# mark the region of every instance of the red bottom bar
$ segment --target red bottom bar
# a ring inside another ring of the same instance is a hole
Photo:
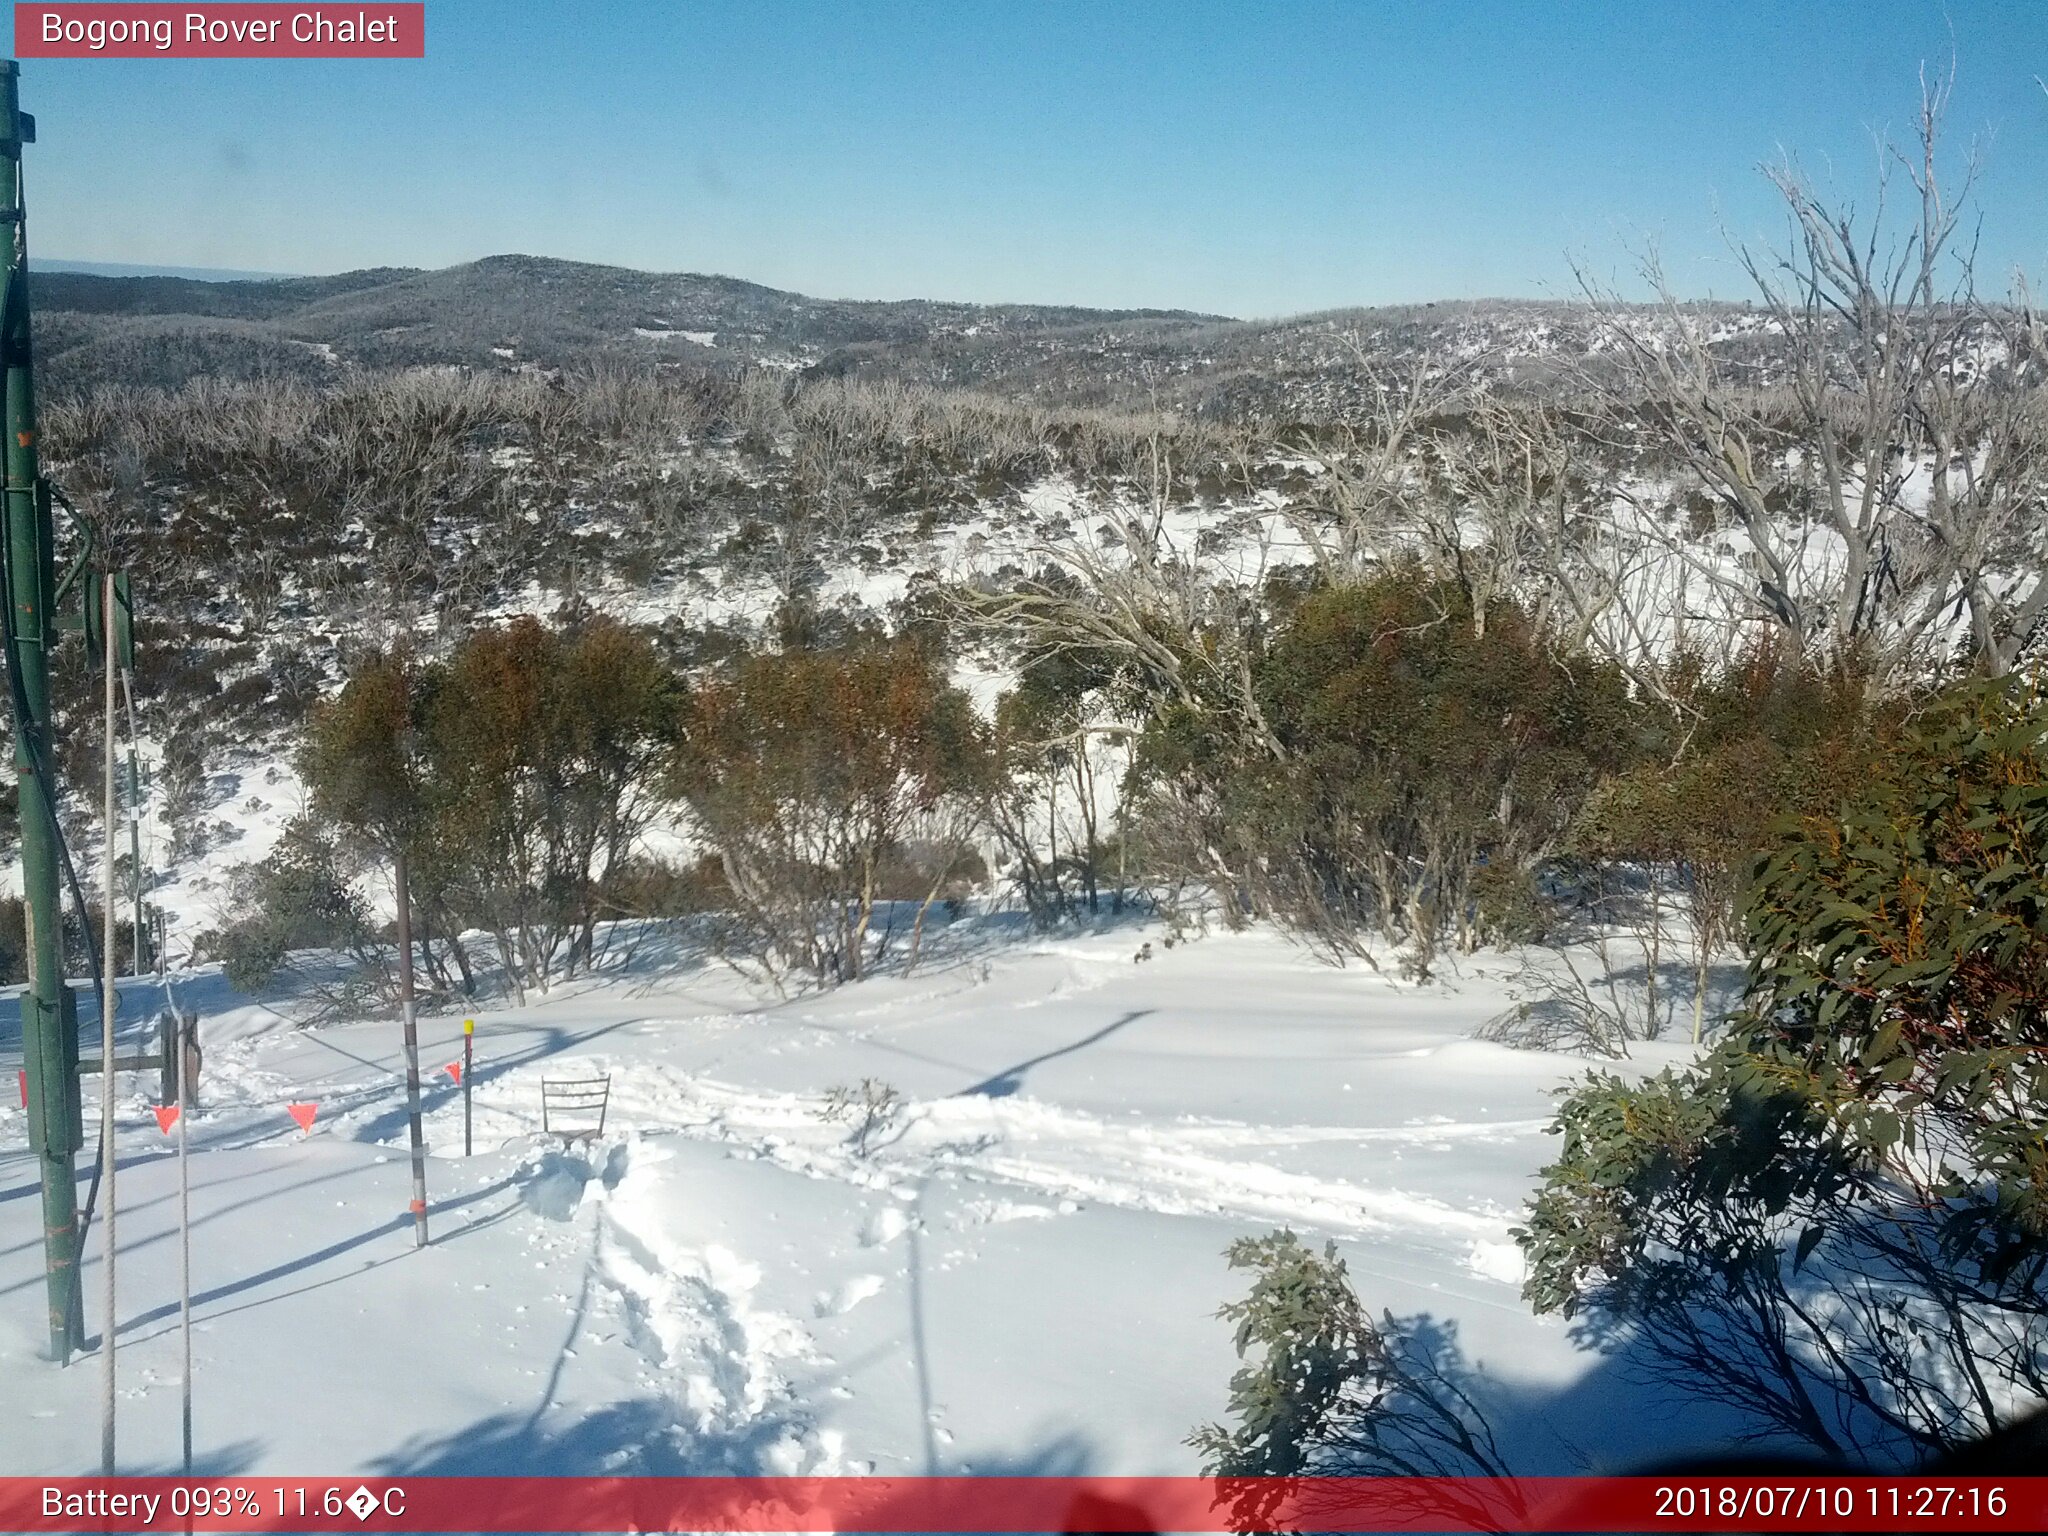
[[[16,1532],[640,1532],[685,1531],[903,1533],[950,1532],[989,1536],[1031,1532],[1172,1533],[1316,1531],[1320,1532],[2003,1531],[2048,1531],[2048,1478],[1682,1477],[1491,1479],[1313,1478],[1288,1479],[936,1477],[796,1478],[272,1478],[245,1476],[206,1481],[162,1478],[0,1478],[0,1530]]]

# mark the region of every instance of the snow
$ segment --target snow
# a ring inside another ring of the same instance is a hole
[[[701,347],[711,348],[716,346],[716,331],[709,331],[676,329],[665,325],[649,327],[636,325],[632,328],[635,335],[641,338],[653,340],[680,339]]]
[[[1550,1143],[1551,1092],[1585,1063],[1470,1038],[1508,1000],[1512,957],[1487,957],[1428,987],[1323,964],[1268,931],[1174,943],[1142,923],[1040,940],[1003,915],[964,918],[933,939],[923,971],[782,999],[673,942],[643,944],[631,970],[560,986],[531,1005],[477,1016],[473,1157],[463,1157],[459,1017],[421,1023],[432,1246],[413,1248],[397,1028],[376,1020],[303,1030],[205,970],[174,979],[182,1000],[203,1013],[208,1049],[192,1151],[197,1451],[203,1472],[1188,1472],[1187,1432],[1222,1415],[1235,1354],[1217,1308],[1244,1290],[1221,1256],[1232,1239],[1285,1227],[1340,1247],[1366,1305],[1451,1330],[1522,1465],[1553,1472],[1624,1463],[1674,1434],[1600,1356],[1519,1301],[1520,1255],[1508,1234]],[[121,1469],[175,1471],[178,1437],[174,1161],[139,1076],[120,1082]],[[34,1170],[11,1094],[0,1123],[0,1364],[13,1384],[0,1417],[0,1473],[86,1472],[97,1465],[97,1359],[60,1370],[36,1358],[45,1334]],[[603,1137],[567,1148],[539,1135],[543,1075],[613,1076]],[[859,1153],[847,1124],[822,1118],[828,1089],[884,1079],[904,1103]],[[101,1257],[94,1237],[82,1277],[96,1334]],[[123,1002],[136,1031],[160,998],[139,985]],[[301,1099],[321,1107],[303,1136],[283,1108]],[[0,1026],[0,1068],[19,1053],[12,1021]]]

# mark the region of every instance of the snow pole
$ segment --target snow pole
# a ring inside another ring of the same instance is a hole
[[[181,1415],[183,1474],[188,1477],[192,1474],[193,1418],[193,1383],[192,1378],[188,1123],[192,1107],[192,1037],[197,1027],[197,1014],[181,1015],[173,1009],[178,1037],[178,1136],[180,1272],[180,1330],[182,1354],[181,1389]]]
[[[116,752],[116,657],[113,577],[110,571],[101,577],[102,593],[104,700],[103,805],[104,827],[103,880],[103,954],[108,961],[101,988],[101,1180],[105,1203],[103,1223],[104,1325],[102,1348],[102,1396],[101,1455],[103,1475],[112,1476],[115,1470],[117,1313],[116,1308],[116,1187],[115,1105],[116,1057],[115,1022],[116,995],[111,962],[116,950],[115,828],[117,815]]]
[[[464,1112],[464,1158],[472,1156],[472,1082],[474,1019],[465,1019],[462,1073],[462,1081]]]
[[[425,1247],[429,1241],[425,1181],[425,1149],[421,1113],[421,1090],[414,980],[408,861],[402,846],[394,855],[394,875],[401,1012],[405,1062],[412,1179],[411,1213],[414,1219],[415,1247]]]

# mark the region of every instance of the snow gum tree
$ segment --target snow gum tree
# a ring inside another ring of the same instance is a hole
[[[1111,654],[1079,646],[1037,657],[1021,671],[1017,684],[998,699],[990,740],[993,756],[979,813],[989,832],[1013,861],[1013,878],[1035,920],[1047,925],[1085,905],[1090,914],[1100,911],[1103,883],[1111,883],[1111,906],[1121,910],[1128,849],[1120,825],[1106,837],[1100,809],[1104,779],[1129,768],[1130,741],[1138,732],[1124,718],[1143,710],[1132,698],[1128,672]],[[1122,823],[1124,795],[1118,795],[1117,822]]]
[[[605,889],[621,873],[660,798],[660,766],[673,734],[678,683],[645,635],[599,616],[554,630],[529,617],[472,634],[450,657],[428,724],[435,769],[435,827],[460,909],[492,934],[515,989],[546,988],[558,958],[572,971],[596,961],[596,926],[606,910]]]
[[[795,970],[822,981],[857,980],[866,970],[884,860],[914,825],[947,798],[970,793],[986,772],[985,745],[967,697],[947,683],[937,663],[911,644],[902,641],[748,656],[726,673],[702,680],[688,695],[668,781],[724,867],[742,950],[777,974]]]
[[[363,838],[389,857],[411,851],[422,839],[428,818],[428,794],[417,747],[436,677],[403,648],[366,658],[338,695],[315,712],[301,752],[301,769],[312,792],[314,814]]]
[[[2048,468],[2048,426],[2040,389],[2048,358],[2026,304],[1987,302],[1977,289],[1970,202],[1978,166],[1974,154],[1953,165],[1938,144],[1953,80],[1926,80],[1912,142],[1881,145],[1881,177],[1862,207],[1823,191],[1792,161],[1767,170],[1787,217],[1789,235],[1777,248],[1733,250],[1784,361],[1775,375],[1759,380],[1715,352],[1711,317],[1677,302],[1653,254],[1642,265],[1659,303],[1632,306],[1592,279],[1582,281],[1603,347],[1585,382],[1660,443],[1742,553],[1735,564],[1702,562],[1665,534],[1661,554],[1688,567],[1729,613],[1765,623],[1798,653],[1820,665],[1856,656],[1873,688],[1908,680],[1953,656],[1994,675],[2014,671],[2039,640],[2048,611],[2042,487]]]
[[[557,629],[525,617],[468,635],[444,661],[424,662],[397,651],[368,658],[331,703],[316,711],[300,758],[318,818],[408,863],[421,960],[442,991],[473,991],[476,974],[461,934],[476,927],[491,935],[507,982],[522,999],[528,987],[546,988],[557,969],[593,965],[608,885],[621,875],[662,793],[661,767],[675,727],[678,684],[645,635],[600,617]]]

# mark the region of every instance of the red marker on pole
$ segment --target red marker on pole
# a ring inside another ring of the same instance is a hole
[[[167,1135],[180,1118],[180,1106],[173,1104],[154,1107],[154,1113],[162,1133]]]
[[[464,1133],[465,1157],[472,1155],[472,1076],[474,1019],[465,1019],[463,1058],[458,1079],[463,1090],[464,1112]]]
[[[317,1105],[313,1103],[292,1103],[287,1106],[288,1112],[303,1131],[309,1133],[317,1112]]]

